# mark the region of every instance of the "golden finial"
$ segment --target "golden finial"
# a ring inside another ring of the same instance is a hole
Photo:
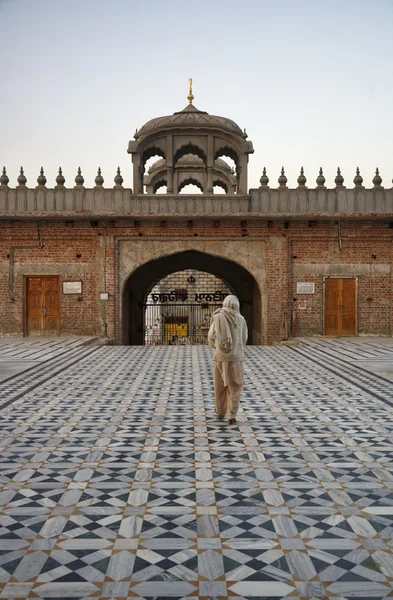
[[[192,104],[194,97],[194,96],[192,92],[192,82],[193,82],[192,78],[189,78],[189,95],[187,96],[187,100],[188,98],[190,104]]]

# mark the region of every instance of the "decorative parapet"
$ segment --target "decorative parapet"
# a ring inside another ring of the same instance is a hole
[[[271,189],[265,168],[258,189],[251,189],[248,195],[223,195],[213,194],[191,195],[163,195],[133,194],[131,189],[123,188],[123,179],[118,168],[112,189],[103,187],[104,180],[99,168],[95,181],[95,188],[85,188],[80,168],[75,178],[75,186],[71,189],[64,186],[65,180],[60,167],[55,188],[47,188],[45,175],[42,167],[35,188],[28,188],[22,167],[18,180],[18,187],[9,188],[9,180],[4,167],[0,180],[0,219],[67,218],[94,218],[136,217],[207,216],[211,215],[224,217],[235,216],[270,218],[289,218],[302,217],[306,218],[381,217],[393,218],[393,188],[386,189],[381,186],[382,180],[377,169],[370,189],[365,188],[358,168],[356,172],[353,189],[345,187],[343,176],[338,168],[334,188],[326,188],[322,168],[320,169],[315,188],[307,188],[303,167],[297,180],[298,186],[295,190],[288,188],[284,167],[278,180],[279,188]]]

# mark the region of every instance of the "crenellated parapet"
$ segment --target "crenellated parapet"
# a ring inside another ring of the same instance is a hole
[[[78,168],[73,187],[68,188],[61,168],[59,168],[54,187],[47,187],[47,180],[42,167],[35,188],[27,188],[27,180],[22,167],[15,188],[9,187],[9,179],[4,167],[0,179],[0,217],[4,219],[22,218],[77,218],[82,219],[128,217],[168,217],[182,215],[201,217],[212,215],[220,217],[300,218],[377,217],[393,218],[393,188],[383,188],[381,177],[377,168],[371,187],[366,188],[358,167],[351,187],[344,186],[344,177],[338,168],[333,187],[328,188],[321,168],[313,186],[308,188],[306,175],[302,166],[296,188],[288,188],[284,167],[278,178],[278,187],[269,187],[269,178],[264,167],[259,188],[250,190],[248,194],[203,194],[199,195],[185,194],[134,194],[131,189],[123,187],[123,178],[118,167],[112,188],[104,188],[104,177],[99,167],[93,187],[85,187],[85,182],[80,168]]]

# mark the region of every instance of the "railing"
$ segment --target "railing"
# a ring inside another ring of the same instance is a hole
[[[108,189],[100,187],[92,189],[86,189],[80,186],[70,189],[62,187],[51,189],[42,186],[32,189],[22,186],[15,188],[0,185],[0,218],[30,218],[44,217],[86,219],[99,218],[109,219],[118,216],[153,218],[160,218],[181,215],[189,217],[209,215],[218,217],[235,216],[287,217],[298,216],[315,217],[352,215],[353,216],[393,216],[393,189],[385,189],[379,186],[371,189],[357,188],[310,189],[304,188],[292,189],[286,188],[272,189],[264,187],[250,190],[250,195],[135,195],[128,189]]]

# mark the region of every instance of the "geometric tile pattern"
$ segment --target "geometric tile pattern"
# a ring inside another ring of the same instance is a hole
[[[151,598],[237,598],[306,599],[327,598],[393,598],[393,406],[393,383],[354,366],[330,344],[309,340],[296,346],[246,347],[245,385],[236,426],[230,427],[214,413],[211,350],[203,346],[167,347],[101,347],[60,371],[18,398],[0,411],[0,598],[72,599]],[[350,346],[351,357],[378,351],[373,341],[357,339],[357,346]],[[8,397],[1,391],[0,405]]]

